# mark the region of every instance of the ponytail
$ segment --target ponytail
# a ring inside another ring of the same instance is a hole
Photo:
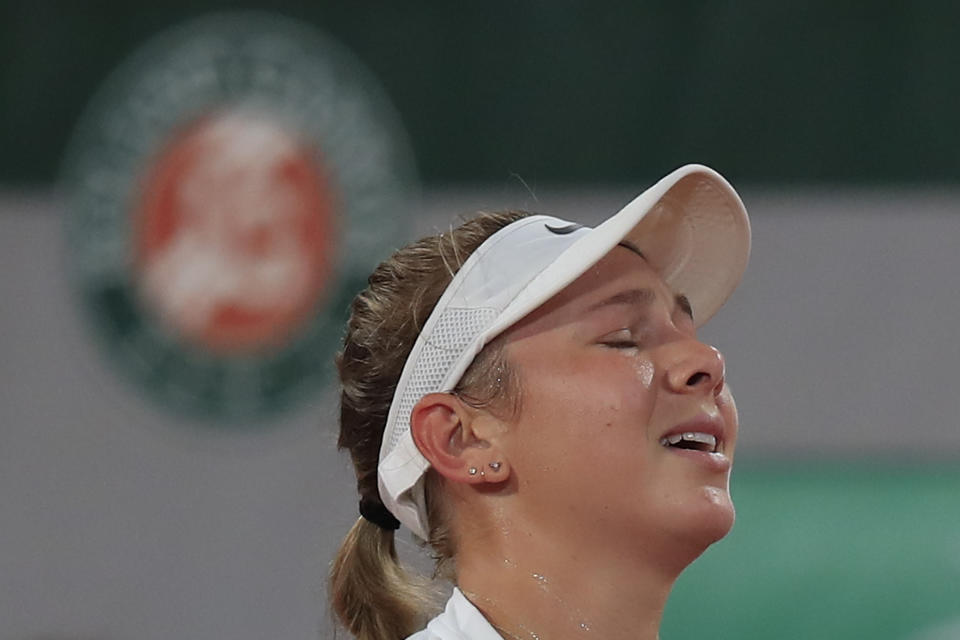
[[[329,584],[333,609],[345,627],[359,640],[403,640],[423,626],[435,601],[427,580],[407,573],[399,563],[394,541],[394,531],[382,528],[360,517],[346,536],[332,565]]]

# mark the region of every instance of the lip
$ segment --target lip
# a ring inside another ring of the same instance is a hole
[[[722,472],[730,469],[731,461],[725,452],[726,441],[725,436],[726,430],[724,421],[719,415],[713,416],[704,413],[677,425],[659,435],[657,439],[658,444],[663,438],[687,432],[698,432],[708,434],[717,439],[716,451],[712,452],[670,447],[664,447],[672,454],[682,456],[705,465],[713,470]]]

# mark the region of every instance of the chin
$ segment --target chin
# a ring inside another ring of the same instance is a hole
[[[735,517],[735,510],[729,491],[712,487],[705,487],[703,493],[705,502],[702,517],[702,526],[698,527],[703,531],[704,537],[708,544],[718,541],[727,535],[734,525]]]
[[[683,542],[692,556],[689,561],[703,553],[709,546],[725,537],[732,528],[735,520],[735,509],[728,491],[712,487],[703,487],[702,499],[690,505],[676,533],[676,539]]]

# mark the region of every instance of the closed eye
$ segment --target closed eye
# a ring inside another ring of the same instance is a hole
[[[639,348],[639,344],[630,329],[622,329],[607,335],[600,341],[603,346],[616,349],[634,349]]]
[[[604,346],[611,348],[620,349],[632,349],[640,347],[637,343],[629,341],[618,341],[616,342],[603,342]]]

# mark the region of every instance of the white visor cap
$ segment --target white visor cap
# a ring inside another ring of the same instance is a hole
[[[687,295],[698,327],[718,310],[741,280],[750,252],[750,225],[743,203],[731,185],[718,173],[702,165],[686,165],[666,176],[594,229],[549,216],[535,215],[518,220],[493,234],[470,255],[446,289],[425,324],[406,361],[393,398],[383,436],[378,467],[379,492],[384,506],[415,534],[426,541],[429,532],[422,480],[430,464],[414,444],[410,423],[412,409],[425,394],[452,391],[483,346],[570,284],[624,240],[640,250],[673,291]]]

